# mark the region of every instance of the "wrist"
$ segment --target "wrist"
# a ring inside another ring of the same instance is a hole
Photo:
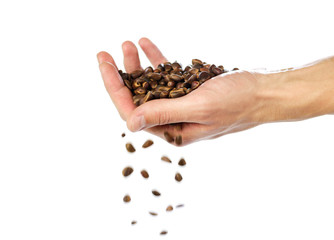
[[[334,112],[334,70],[334,59],[330,58],[298,69],[288,69],[275,72],[271,72],[259,75],[259,83],[260,87],[258,93],[258,99],[261,106],[261,111],[259,111],[257,118],[260,123],[283,121],[290,121],[306,119]]]

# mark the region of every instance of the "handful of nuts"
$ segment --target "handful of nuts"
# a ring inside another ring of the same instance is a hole
[[[121,69],[119,72],[124,82],[124,83],[133,94],[133,103],[138,106],[150,100],[164,98],[175,98],[183,96],[198,88],[201,84],[213,77],[227,72],[222,65],[217,66],[213,64],[208,64],[197,59],[192,59],[192,65],[189,65],[183,69],[179,63],[175,62],[173,63],[167,62],[158,65],[156,70],[149,66],[143,70],[136,70],[131,73],[123,73]],[[236,67],[232,70],[238,70]]]

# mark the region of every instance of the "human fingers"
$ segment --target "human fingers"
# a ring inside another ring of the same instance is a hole
[[[108,62],[112,64],[117,68],[115,69],[118,69],[116,64],[112,56],[108,53],[104,51],[102,51],[98,53],[97,56],[99,64],[101,64],[103,62]]]
[[[123,54],[124,58],[124,65],[126,72],[130,73],[134,71],[142,68],[140,64],[140,62],[137,47],[130,41],[125,41],[122,45]]]
[[[99,66],[104,83],[105,87],[111,98],[119,113],[123,120],[127,121],[126,120],[131,113],[135,108],[132,99],[132,95],[128,88],[124,84],[122,79],[114,65],[108,62],[102,62]]]
[[[160,64],[166,62],[167,60],[163,55],[156,45],[150,40],[147,38],[142,38],[139,40],[139,44],[147,57],[150,61],[154,68],[155,68]]]

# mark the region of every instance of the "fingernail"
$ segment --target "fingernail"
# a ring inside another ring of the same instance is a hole
[[[134,131],[139,131],[141,130],[145,127],[146,123],[145,119],[143,115],[139,115],[141,116],[136,116],[133,121],[134,123]]]

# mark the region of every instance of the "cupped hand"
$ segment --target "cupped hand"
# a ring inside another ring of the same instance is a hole
[[[137,107],[133,104],[131,91],[124,85],[113,58],[107,52],[101,52],[97,54],[100,69],[105,86],[122,119],[126,121],[129,130],[134,131],[145,130],[153,134],[163,138],[166,131],[173,136],[182,135],[182,145],[186,145],[196,141],[215,138],[226,134],[243,130],[256,126],[261,122],[259,114],[261,107],[258,92],[260,88],[261,74],[255,72],[239,71],[235,71],[214,77],[203,83],[200,87],[188,94],[182,97],[173,99],[158,99],[149,101]],[[122,46],[124,57],[124,66],[127,73],[141,68],[137,47],[131,41],[125,41]],[[152,64],[154,68],[167,60],[156,46],[148,38],[142,38],[138,43]]]

